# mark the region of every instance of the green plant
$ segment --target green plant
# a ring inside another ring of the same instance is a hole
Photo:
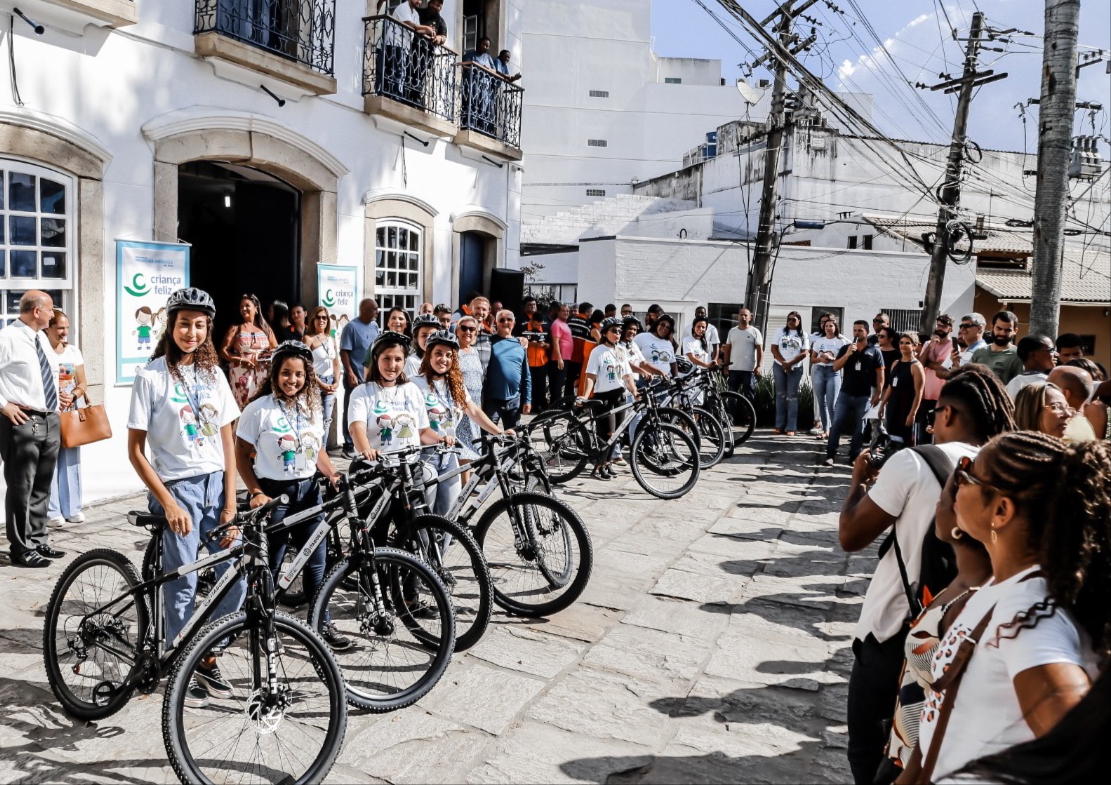
[[[775,411],[776,405],[774,383],[772,374],[766,373],[757,378],[755,388],[754,406],[756,411],[757,425],[761,427],[775,427]],[[798,410],[798,429],[803,430],[809,430],[811,423],[813,409],[813,390],[809,378],[804,378],[800,384],[798,394],[799,401]]]

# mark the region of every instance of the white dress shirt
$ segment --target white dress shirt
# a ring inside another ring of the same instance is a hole
[[[38,353],[34,347],[37,340],[52,369],[52,378],[58,379],[58,356],[50,346],[44,332],[36,332],[20,319],[0,330],[0,408],[11,402],[19,406],[41,412],[47,410]]]

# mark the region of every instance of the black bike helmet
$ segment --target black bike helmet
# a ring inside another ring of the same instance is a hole
[[[654,329],[659,327],[659,325],[666,321],[670,326],[672,331],[674,331],[675,325],[675,319],[669,314],[665,313],[661,313],[657,318],[654,324]]]
[[[407,355],[412,340],[406,335],[395,331],[387,330],[381,332],[371,345],[370,356],[376,358],[384,350],[393,346],[401,346]]]
[[[415,336],[417,329],[430,326],[435,327],[438,331],[442,326],[440,320],[432,314],[421,314],[416,316],[412,323],[412,331]]]
[[[193,287],[189,287],[174,291],[167,300],[166,309],[168,314],[181,310],[196,310],[204,313],[211,319],[215,317],[216,310],[213,299],[206,291]]]
[[[619,328],[623,328],[623,320],[620,318],[615,316],[605,318],[601,323],[600,328],[600,332],[604,334],[608,330],[615,327]]]
[[[623,329],[635,324],[639,331],[643,330],[643,326],[639,318],[633,315],[629,315],[623,318]]]
[[[454,350],[458,350],[459,344],[457,336],[453,333],[447,330],[439,330],[426,338],[426,350],[429,351],[436,345],[444,345]]]
[[[311,363],[313,359],[312,351],[307,345],[300,341],[294,340],[286,340],[279,344],[271,353],[271,359],[273,367],[278,367],[285,356],[290,355],[300,357],[307,363]]]
[[[684,375],[693,372],[695,366],[686,356],[678,356],[675,361],[678,373]]]

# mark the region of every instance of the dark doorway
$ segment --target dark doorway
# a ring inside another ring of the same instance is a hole
[[[183,241],[192,244],[190,272],[191,285],[204,289],[214,297],[217,308],[215,331],[217,340],[237,320],[238,297],[247,292],[256,294],[264,306],[278,298],[292,304],[300,299],[300,193],[285,183],[262,172],[244,167],[211,162],[192,162],[179,166],[178,203],[179,235]]]
[[[460,254],[459,287],[460,298],[465,299],[470,292],[477,292],[486,293],[484,285],[484,268],[486,244],[486,236],[476,232],[462,232],[460,236]]]

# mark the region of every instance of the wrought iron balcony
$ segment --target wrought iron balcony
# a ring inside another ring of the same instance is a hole
[[[461,79],[461,110],[460,127],[492,138],[510,147],[520,149],[521,116],[523,103],[523,90],[474,63],[463,63]]]
[[[417,125],[427,125],[432,130],[440,132],[448,125],[453,133],[457,115],[458,53],[436,44],[386,15],[364,18],[365,36],[363,80],[363,96],[386,98],[433,116],[443,122],[424,123],[417,119]],[[411,121],[415,114],[404,112],[395,112],[378,101],[373,108],[376,113],[390,114],[403,121]],[[368,100],[368,111],[372,111],[371,104]]]
[[[314,71],[331,76],[334,70],[334,42],[335,0],[196,0],[195,35],[215,33],[308,67]]]

